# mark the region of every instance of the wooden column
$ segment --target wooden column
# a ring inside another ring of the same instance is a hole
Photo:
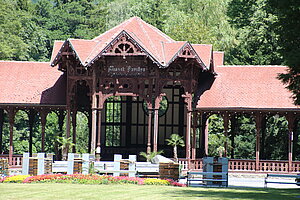
[[[265,115],[262,119],[261,130],[261,143],[260,154],[260,158],[264,160],[265,158],[266,160],[265,147],[265,142],[266,130],[266,126],[267,118]]]
[[[190,139],[191,135],[191,111],[188,111],[187,114],[187,120],[186,135],[186,158],[189,159],[191,158],[191,151],[190,153],[191,147],[191,143]]]
[[[29,130],[29,155],[32,156],[33,138],[33,129],[35,118],[36,112],[33,112],[35,111],[31,109],[31,111],[30,109],[28,113],[27,111],[29,122],[28,120]]]
[[[298,141],[298,120],[300,119],[296,120],[296,118],[294,122],[293,135],[293,150],[292,148],[293,156],[293,160],[295,160],[295,157],[297,153],[297,149],[299,148]]]
[[[147,153],[148,155],[151,151],[151,134],[152,118],[152,104],[148,104],[148,128],[147,143]]]
[[[75,110],[77,109],[73,110],[72,115],[72,126],[73,134],[72,138],[74,146],[73,145],[72,152],[75,153],[76,153],[76,138],[77,132],[76,134],[77,120],[77,110]]]
[[[231,134],[230,138],[231,142],[231,159],[234,159],[234,155],[235,141],[235,137],[237,132],[238,120],[237,116],[236,115],[232,115],[234,116],[231,116],[230,121],[231,119]]]
[[[45,152],[45,132],[46,120],[48,112],[47,111],[43,111],[43,109],[40,113],[42,130],[41,131],[41,151],[44,152]]]
[[[65,113],[63,110],[60,110],[56,113],[58,117],[58,121],[59,135],[57,136],[62,137],[63,135],[63,127],[64,123]],[[56,159],[58,160],[62,160],[62,150],[58,148],[58,141],[55,141],[55,145]]]
[[[13,136],[14,120],[16,112],[14,109],[10,109],[8,110],[9,126],[10,135],[9,142],[9,164],[12,165],[13,159]]]
[[[228,148],[228,144],[227,141],[228,137],[229,121],[229,115],[227,112],[222,115],[223,119],[224,129],[224,134],[225,138],[224,145],[224,157],[227,157]]]
[[[159,96],[155,98],[154,113],[154,122],[153,139],[153,152],[157,152],[158,146],[157,148],[158,142],[158,137],[159,121],[159,113],[160,103],[162,99],[163,94],[160,94]]]
[[[158,113],[159,109],[154,109],[154,126],[153,141],[153,152],[157,152],[158,134],[159,123],[158,118]]]
[[[97,111],[98,117],[97,115],[98,121],[98,127],[97,140],[97,144],[96,153],[98,156],[97,160],[100,161],[101,145],[101,127],[102,119],[101,121],[102,117],[102,109],[100,109]]]
[[[193,114],[192,120],[193,118],[192,125],[193,129],[192,142],[192,152],[191,150],[192,155],[192,159],[196,159],[196,143],[197,139],[196,137],[197,127],[198,123],[197,125],[198,114],[199,113],[195,112]]]
[[[186,123],[186,139],[186,159],[189,159],[190,161],[191,155],[191,129],[192,111],[192,95],[188,93],[184,94],[186,95],[182,95],[185,101],[187,110]]]
[[[258,171],[260,170],[259,164],[260,162],[260,136],[261,128],[263,117],[264,117],[262,113],[255,113],[254,118],[255,116],[256,128],[256,165],[255,170]]]
[[[0,154],[1,154],[3,153],[3,149],[2,151],[3,143],[2,145],[3,141],[3,131],[4,117],[4,110],[2,109],[0,109]]]
[[[88,117],[88,121],[89,133],[88,148],[88,152],[91,152],[91,145],[92,131],[92,112],[89,112]]]
[[[67,116],[66,123],[66,139],[69,139],[70,137],[71,123],[71,112],[70,108],[67,108],[67,114],[66,118]],[[67,151],[66,153],[68,154],[70,149],[69,150],[69,146],[66,147]]]
[[[97,111],[94,107],[94,109],[92,109],[92,129],[91,144],[91,148],[90,152],[91,154],[95,154],[96,140],[96,135],[97,129],[96,131],[97,117]]]
[[[295,120],[296,118],[294,114],[292,113],[288,113],[286,117],[288,122],[288,171],[291,172],[293,171],[292,160],[293,162],[293,132]]]
[[[201,155],[202,157],[206,157],[208,154],[208,118],[206,113],[202,113],[201,116],[201,146],[200,144],[201,148]]]

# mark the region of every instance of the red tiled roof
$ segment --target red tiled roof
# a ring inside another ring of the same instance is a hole
[[[92,50],[97,44],[96,42],[91,40],[73,39],[69,39],[70,43],[71,43],[72,47],[76,52],[79,57],[79,59],[83,62],[88,58],[91,52],[91,48]]]
[[[163,43],[164,46],[163,47],[165,51],[164,50],[165,54],[164,52],[165,60],[164,58],[165,62],[166,62],[170,61],[179,51],[186,43],[185,41],[177,41],[175,42]]]
[[[62,73],[56,69],[50,67],[50,63],[44,62],[35,62],[13,61],[0,61],[0,104],[10,104],[14,103],[19,104],[31,104],[62,105],[66,105],[65,96],[65,89],[66,80]]]
[[[215,68],[215,70],[218,75],[211,88],[203,94],[198,102],[197,108],[209,108],[213,109],[222,108],[245,108],[262,109],[275,108],[292,109],[297,108],[293,103],[290,92],[285,87],[280,80],[277,79],[277,74],[285,72],[287,68],[284,66],[220,66]]]
[[[50,63],[54,62],[55,59],[57,55],[62,47],[62,46],[64,43],[64,41],[54,41],[54,42],[51,58]]]
[[[216,67],[225,64],[223,63],[224,61],[224,52],[217,51],[213,51],[213,57],[214,63],[214,67]]]
[[[123,32],[127,34],[137,42],[143,49],[143,50],[149,54],[151,58],[161,66],[167,67],[171,63],[173,58],[177,55],[179,50],[189,42],[177,42],[165,34],[155,27],[147,23],[141,19],[137,17],[133,17],[119,25],[109,30],[97,37],[92,40],[79,40],[69,39],[66,41],[70,42],[73,49],[74,50],[84,66],[89,65],[96,59],[99,57],[104,50],[117,36]],[[209,69],[210,60],[212,56],[211,53],[212,49],[212,45],[192,45],[196,52],[203,62],[205,66],[205,68]],[[55,50],[51,60],[52,65],[55,65],[54,59],[57,55],[58,51],[55,43]],[[202,66],[203,64],[199,61]]]
[[[193,44],[192,46],[196,52],[200,57],[201,59],[207,67],[209,67],[211,58],[212,58],[212,45],[202,44]]]

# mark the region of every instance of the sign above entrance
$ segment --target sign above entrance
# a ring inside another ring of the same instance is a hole
[[[144,77],[148,75],[148,69],[146,64],[142,58],[136,58],[138,57],[124,59],[119,57],[116,57],[107,59],[104,69],[105,70],[107,75],[113,77],[113,76],[124,77],[135,77],[139,76]]]
[[[117,66],[111,65],[107,67],[107,71],[109,75],[116,76],[142,76],[146,75],[146,67],[134,66]]]

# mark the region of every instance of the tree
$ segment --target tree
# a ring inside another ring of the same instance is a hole
[[[268,10],[267,0],[233,0],[229,3],[227,15],[228,14],[230,23],[235,27],[237,31],[236,38],[236,45],[228,51],[225,61],[230,64],[249,65],[267,65],[282,64],[282,57],[279,53],[281,48],[278,44],[278,39],[279,35],[271,28],[277,21],[277,17]]]
[[[155,151],[147,153],[145,152],[140,152],[140,155],[145,158],[147,162],[152,162],[153,158],[157,155],[159,155],[163,153],[163,150],[157,152]]]
[[[66,160],[67,158],[67,154],[70,148],[71,148],[76,144],[72,143],[72,139],[70,136],[69,138],[63,137],[59,137],[58,135],[57,140],[59,142],[60,146],[59,148],[62,149],[63,155],[63,160]]]
[[[175,161],[178,162],[177,150],[177,146],[185,147],[183,146],[185,146],[184,143],[183,137],[182,137],[177,134],[172,134],[169,139],[166,139],[166,140],[168,143],[168,145],[173,146],[173,150],[174,156]]]
[[[278,19],[277,23],[275,23],[273,28],[275,32],[279,34],[279,43],[282,48],[280,52],[284,59],[284,64],[288,65],[288,70],[286,74],[281,74],[279,77],[284,83],[289,85],[287,87],[293,94],[295,104],[300,105],[300,51],[300,38],[299,34],[300,26],[300,1],[296,0],[287,0],[283,1],[275,0],[268,0],[269,9]]]

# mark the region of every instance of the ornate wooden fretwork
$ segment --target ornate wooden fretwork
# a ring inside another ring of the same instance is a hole
[[[118,39],[117,37],[116,40],[112,42],[110,46],[107,48],[105,53],[102,54],[108,56],[122,56],[125,60],[126,56],[129,56],[146,55],[138,46],[132,39],[130,39],[128,35],[124,33],[120,35]]]
[[[193,51],[190,45],[187,45],[180,51],[179,56],[180,57],[182,57],[186,59],[187,61],[187,58],[195,58],[195,54],[194,49]]]

